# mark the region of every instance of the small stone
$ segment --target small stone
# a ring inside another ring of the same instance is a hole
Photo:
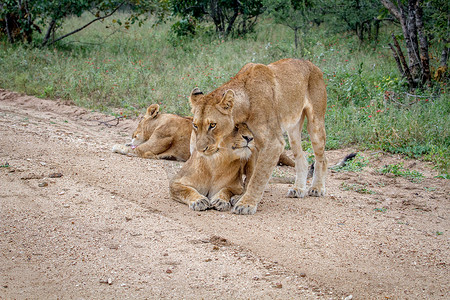
[[[50,175],[49,173],[49,178],[59,178],[63,176],[63,174],[61,173],[51,173]]]
[[[219,250],[219,247],[218,246],[213,246],[213,250],[217,250],[215,251]]]
[[[64,195],[65,193],[66,192],[62,191],[57,194],[59,195]]]
[[[127,222],[132,220],[133,219],[129,217],[125,217],[125,219]]]
[[[40,162],[41,165],[44,166],[47,164],[44,162]]]
[[[353,298],[353,296],[351,295],[348,296],[343,299],[346,300],[352,300]]]
[[[277,283],[273,286],[276,288],[282,288],[282,283]]]
[[[172,270],[168,269],[167,268],[166,273],[171,274],[172,272]]]
[[[302,277],[306,277],[306,274],[304,273],[300,273],[299,276]]]
[[[108,246],[110,250],[111,249],[114,250],[118,250],[119,249],[119,245],[117,244],[112,244]]]
[[[103,279],[100,279],[99,282],[105,284],[112,285],[112,279],[110,278],[105,279],[107,278]]]
[[[43,183],[39,183],[38,186],[41,187],[47,187],[48,185],[48,183],[46,182],[41,182]]]

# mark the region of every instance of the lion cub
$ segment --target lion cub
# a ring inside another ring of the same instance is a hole
[[[125,154],[136,155],[143,158],[160,159],[170,159],[182,161],[186,161],[190,157],[189,148],[190,139],[192,128],[192,117],[183,117],[172,114],[162,114],[160,113],[158,104],[153,104],[148,107],[145,115],[138,125],[132,136],[132,143],[125,145],[114,145],[112,151],[116,153]]]
[[[230,198],[234,195],[241,195],[244,191],[243,175],[247,164],[251,164],[249,160],[252,156],[252,151],[255,151],[255,144],[253,139],[253,135],[245,123],[241,123],[236,125],[232,133],[225,138],[214,154],[207,156],[196,150],[175,177],[170,181],[170,193],[172,198],[177,201],[188,204],[191,209],[198,211],[205,210],[212,207],[220,211],[225,211],[231,208]]]

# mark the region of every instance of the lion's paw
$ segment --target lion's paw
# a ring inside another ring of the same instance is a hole
[[[113,153],[126,154],[124,155],[128,154],[131,148],[128,146],[120,144],[117,144],[113,146],[112,151]]]
[[[242,194],[240,195],[236,195],[232,196],[230,200],[231,206],[235,206],[238,201],[240,200],[243,195]]]
[[[209,198],[203,197],[198,199],[197,200],[190,203],[189,208],[195,211],[202,211],[208,209],[210,206]]]
[[[219,198],[216,198],[211,200],[211,204],[216,210],[221,211],[226,211],[230,210],[231,206],[231,204],[230,202]]]
[[[286,197],[291,198],[303,198],[305,197],[307,193],[306,189],[292,188],[290,189],[289,189],[286,195]]]
[[[327,193],[326,192],[325,188],[313,187],[311,187],[308,192],[309,195],[311,196],[318,197],[323,196]]]
[[[257,210],[257,206],[255,205],[240,205],[239,203],[235,205],[232,210],[232,213],[242,215],[251,215],[255,214]]]
[[[252,215],[256,213],[257,209],[257,204],[252,204],[250,201],[246,201],[244,197],[241,196],[243,195],[239,195],[231,198],[231,202],[233,206],[232,213],[242,215]]]

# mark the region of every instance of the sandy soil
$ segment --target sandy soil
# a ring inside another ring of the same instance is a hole
[[[180,167],[181,163],[141,159],[111,153],[112,144],[127,142],[137,120],[123,120],[116,126],[109,127],[98,122],[112,118],[59,101],[44,100],[0,90],[0,251],[0,299],[49,298],[139,298],[310,299],[400,299],[450,299],[449,249],[449,227],[450,190],[448,180],[433,178],[437,174],[428,164],[378,152],[363,152],[371,164],[362,172],[330,172],[327,180],[328,196],[321,198],[290,199],[284,197],[289,186],[280,184],[269,184],[255,216],[242,216],[211,210],[200,213],[170,199],[168,193],[168,180]],[[420,171],[427,177],[419,183],[413,183],[404,178],[382,175],[376,172],[382,165],[403,162],[408,169]],[[330,164],[335,163],[352,150],[327,151]],[[290,167],[278,167],[275,174],[288,175],[294,173]],[[351,189],[363,186],[374,193],[364,195]]]

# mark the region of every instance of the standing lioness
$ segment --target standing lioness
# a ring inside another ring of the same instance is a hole
[[[216,152],[223,138],[231,133],[236,124],[245,122],[254,134],[258,155],[255,166],[249,181],[246,191],[233,208],[233,212],[240,214],[254,214],[265,187],[284,147],[283,131],[287,131],[295,159],[296,177],[294,187],[288,191],[287,197],[303,197],[307,194],[306,183],[308,167],[301,146],[301,133],[305,117],[315,156],[315,171],[309,195],[320,196],[325,195],[325,181],[327,166],[327,162],[324,151],[326,137],[324,122],[327,98],[323,75],[319,68],[308,61],[292,59],[284,59],[268,65],[256,64],[251,63],[244,66],[236,76],[222,86],[206,95],[196,88],[191,92],[190,101],[192,107],[193,121],[197,151],[201,151],[205,155],[210,155]]]

